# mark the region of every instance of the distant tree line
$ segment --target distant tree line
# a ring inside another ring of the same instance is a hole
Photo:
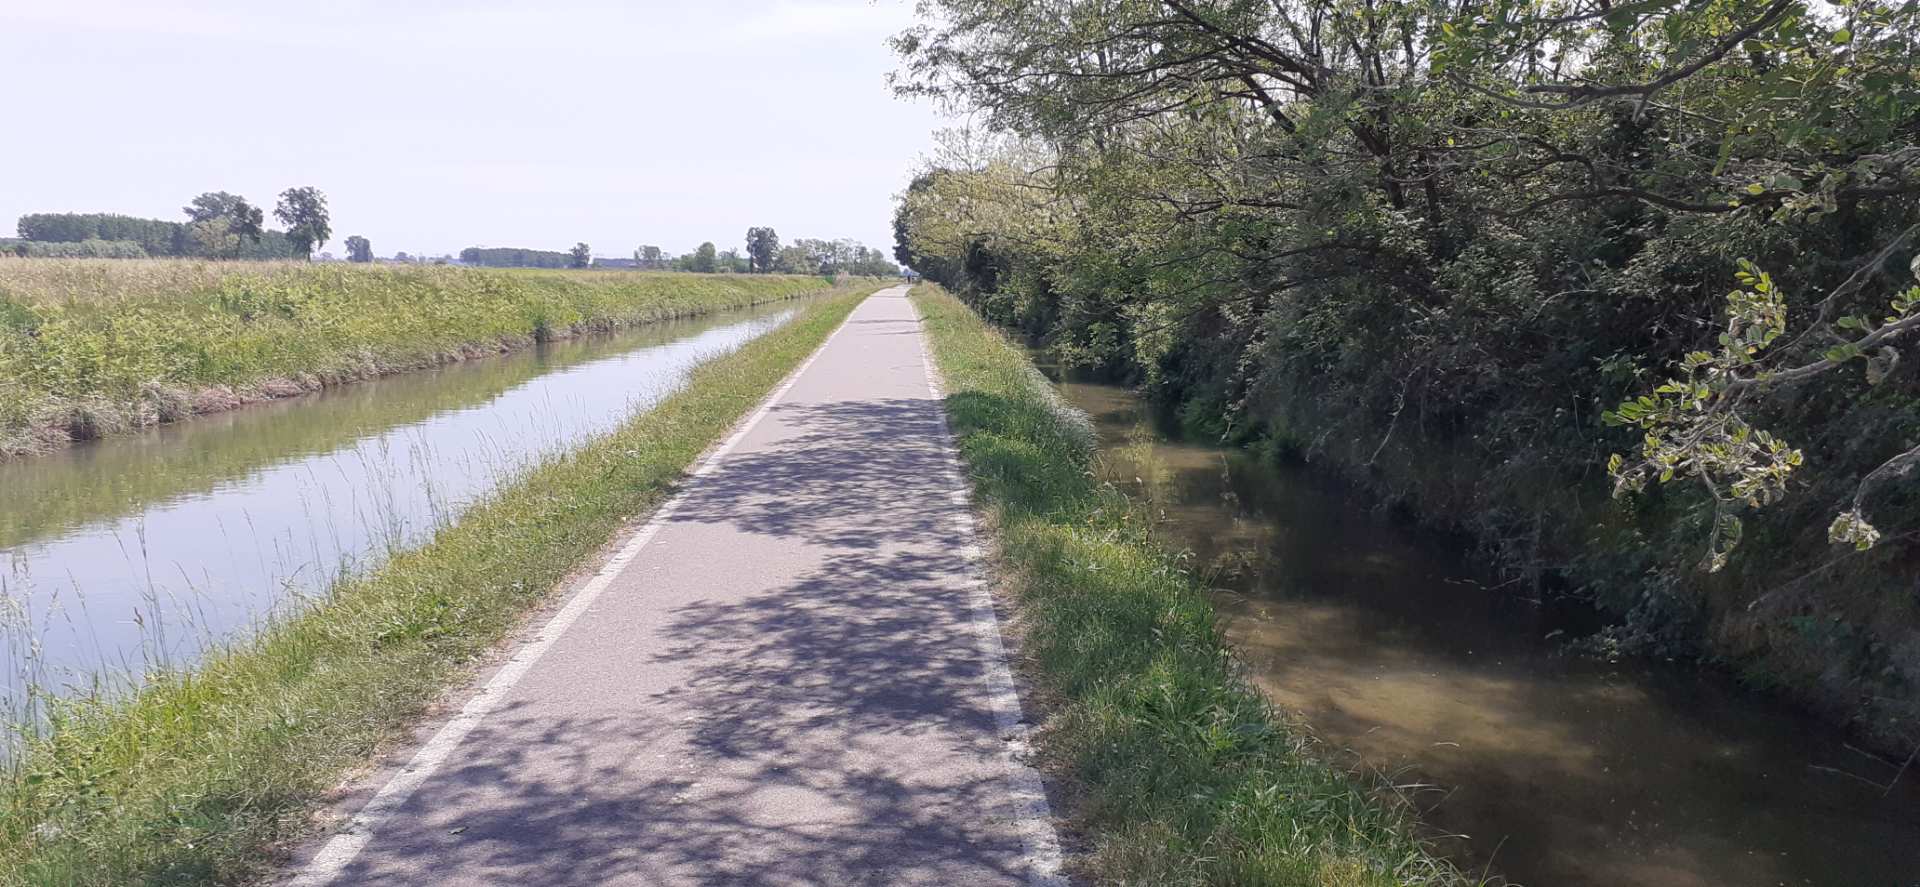
[[[11,253],[18,256],[36,258],[117,258],[122,259],[145,258],[149,255],[136,241],[91,239],[71,242],[47,242],[10,239],[0,244],[0,253]]]
[[[184,224],[115,214],[89,213],[35,213],[21,216],[17,224],[17,232],[23,240],[48,244],[93,241],[132,243],[140,248],[142,255],[179,255],[189,245]]]
[[[262,230],[258,239],[239,244],[238,256],[212,252],[196,237],[191,224],[113,214],[38,213],[21,216],[17,228],[21,240],[14,243],[11,251],[26,256],[78,256],[118,258],[187,257],[262,259],[292,258],[295,252],[284,231]],[[76,245],[85,243],[96,245],[83,248]]]
[[[821,240],[803,238],[795,241],[792,246],[779,251],[775,266],[795,269],[789,273],[814,273],[832,276],[843,273],[859,276],[897,276],[901,269],[880,250],[871,248],[851,239]]]
[[[313,187],[297,187],[283,191],[273,215],[288,227],[285,232],[265,229],[265,211],[240,196],[223,191],[202,193],[183,208],[185,223],[108,213],[34,213],[21,216],[16,227],[21,240],[13,243],[10,250],[21,256],[96,257],[112,258],[187,257],[238,259],[306,259],[332,236],[325,196]]]
[[[658,245],[643,245],[636,248],[633,255],[637,267],[650,270],[658,270],[666,268],[670,259]]]
[[[567,268],[573,266],[574,260],[572,253],[568,252],[500,247],[485,248],[481,247],[469,247],[461,251],[460,259],[463,264],[491,267]]]
[[[644,245],[634,251],[636,266],[643,269],[666,269],[698,273],[776,273],[835,276],[842,273],[860,276],[897,276],[901,269],[880,250],[869,248],[851,239],[800,239],[784,246],[773,227],[754,226],[747,230],[743,250],[719,249],[711,242],[702,243],[691,252],[677,257],[665,253],[658,246]]]
[[[333,235],[325,196],[313,187],[298,187],[281,192],[272,216],[288,227],[283,231],[265,229],[265,212],[241,196],[222,191],[202,193],[183,208],[185,223],[105,213],[39,213],[22,216],[17,225],[21,240],[0,242],[0,249],[24,256],[127,258],[154,257],[192,257],[234,259],[307,259]],[[850,239],[800,239],[784,246],[774,228],[758,226],[748,228],[743,250],[720,249],[709,240],[682,256],[673,256],[654,244],[635,248],[632,267],[647,270],[674,270],[699,273],[776,273],[814,275],[897,276],[901,271],[883,252]],[[593,264],[590,246],[582,241],[566,251],[500,247],[468,247],[458,254],[462,264],[486,267],[585,268]],[[355,235],[345,238],[346,260],[360,264],[376,261],[367,237]]]

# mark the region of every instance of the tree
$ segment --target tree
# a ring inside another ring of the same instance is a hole
[[[248,241],[257,244],[261,242],[264,231],[264,212],[261,208],[252,206],[243,199],[235,204],[232,213],[230,231],[236,238],[234,258],[238,258],[240,243]]]
[[[264,233],[264,211],[248,203],[244,198],[225,192],[207,192],[197,197],[183,209],[190,221],[194,237],[210,255],[217,257],[224,254],[231,258],[238,258],[242,245],[247,242],[259,244]]]
[[[325,196],[315,188],[308,186],[288,189],[281,194],[274,212],[275,217],[287,226],[287,236],[296,255],[303,259],[310,259],[314,249],[323,245],[331,237],[330,219]]]
[[[715,245],[711,242],[704,242],[692,253],[688,263],[688,270],[698,273],[712,273],[716,270],[717,260]]]
[[[899,267],[887,259],[885,254],[877,249],[868,248],[863,245],[856,245],[854,258],[847,270],[852,274],[861,276],[884,277],[898,276],[900,272]]]
[[[367,238],[358,235],[348,236],[345,242],[349,262],[362,263],[369,263],[373,261],[373,255],[370,243]]]
[[[653,245],[643,245],[635,249],[634,257],[642,268],[658,270],[666,267],[666,259],[660,247]]]
[[[192,242],[196,245],[198,253],[205,256],[217,258],[237,251],[238,238],[231,233],[231,223],[227,218],[217,217],[191,223],[188,228]]]
[[[237,206],[244,204],[244,199],[228,192],[205,192],[196,197],[182,210],[187,216],[190,223],[208,222],[217,219],[231,219]]]
[[[747,257],[742,256],[738,250],[729,249],[718,251],[715,261],[715,270],[724,273],[750,273],[751,263]]]
[[[812,258],[807,249],[797,243],[782,248],[779,252],[774,266],[780,273],[813,275],[820,271],[818,262]]]
[[[895,255],[996,320],[1044,337],[1063,360],[1140,381],[1197,429],[1230,440],[1282,439],[1433,520],[1469,530],[1534,583],[1557,572],[1629,619],[1623,635],[1681,648],[1688,625],[1778,645],[1789,671],[1832,655],[1877,663],[1906,638],[1871,626],[1860,601],[1909,598],[1920,544],[1920,361],[1896,358],[1920,337],[1907,265],[1920,243],[1901,234],[1920,221],[1920,86],[1913,63],[1920,7],[1884,0],[1842,3],[1549,0],[1526,4],[1209,0],[927,0],[922,25],[899,36],[897,90],[958,106],[985,130],[944,136],[940,156],[901,196]],[[1884,679],[1875,664],[1821,686],[1884,687],[1897,679],[1912,712],[1920,664]],[[1624,452],[1612,466],[1621,504],[1597,496],[1595,453]],[[1782,612],[1852,637],[1817,650]],[[1755,558],[1731,557],[1744,519]],[[1734,574],[1705,584],[1694,564]],[[1444,471],[1474,479],[1441,489]]]
[[[780,249],[780,241],[774,229],[770,227],[749,227],[746,236],[746,252],[750,262],[750,272],[765,273],[772,271]]]
[[[589,245],[583,242],[578,242],[569,252],[571,259],[571,268],[587,268],[591,262],[591,253]]]

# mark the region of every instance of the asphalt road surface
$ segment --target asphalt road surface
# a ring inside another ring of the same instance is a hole
[[[972,538],[971,521],[914,309],[897,287],[870,297],[799,374],[697,469],[681,491],[515,653],[459,713],[433,730],[406,764],[383,776],[366,807],[287,879],[296,884],[1057,884],[1058,852],[1038,780],[1020,759],[1025,735]]]

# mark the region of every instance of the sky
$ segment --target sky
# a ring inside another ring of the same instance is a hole
[[[599,256],[626,257],[641,243],[683,254],[705,240],[738,249],[749,225],[772,225],[783,239],[850,237],[891,252],[891,207],[945,121],[926,103],[894,99],[884,77],[897,66],[885,39],[914,23],[908,0],[741,0],[737,2],[613,2],[609,0],[358,0],[300,5],[246,0],[0,0],[0,76],[8,86],[0,128],[0,234],[28,212],[108,212],[177,220],[194,194],[225,189],[268,207],[285,188],[311,184],[328,196],[334,236],[324,249],[340,255],[347,235],[367,236],[376,253],[443,254],[478,245],[563,250],[582,240]]]

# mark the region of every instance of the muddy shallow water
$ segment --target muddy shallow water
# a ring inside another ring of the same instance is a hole
[[[1101,435],[1101,471],[1109,481],[1151,502],[1163,518],[1156,531],[1170,547],[1191,551],[1194,568],[1212,583],[1228,636],[1259,688],[1311,726],[1337,762],[1387,773],[1411,791],[1440,847],[1467,870],[1538,887],[1821,885],[1912,887],[1920,884],[1920,774],[1854,749],[1839,735],[1712,672],[1638,659],[1610,662],[1568,651],[1567,640],[1594,625],[1593,615],[1528,599],[1473,568],[1455,545],[1385,520],[1307,466],[1270,465],[1237,451],[1173,441],[1136,396],[1118,387],[1070,382],[1059,386],[1066,399],[1092,415]]]
[[[539,345],[529,350],[349,385],[0,464],[0,691],[8,704],[0,713],[22,717],[22,689],[30,685],[64,694],[101,680],[111,686],[156,665],[185,665],[210,645],[243,635],[260,620],[301,605],[345,574],[374,565],[393,552],[416,546],[474,502],[544,458],[576,447],[680,387],[691,367],[780,325],[794,314],[793,302]]]

